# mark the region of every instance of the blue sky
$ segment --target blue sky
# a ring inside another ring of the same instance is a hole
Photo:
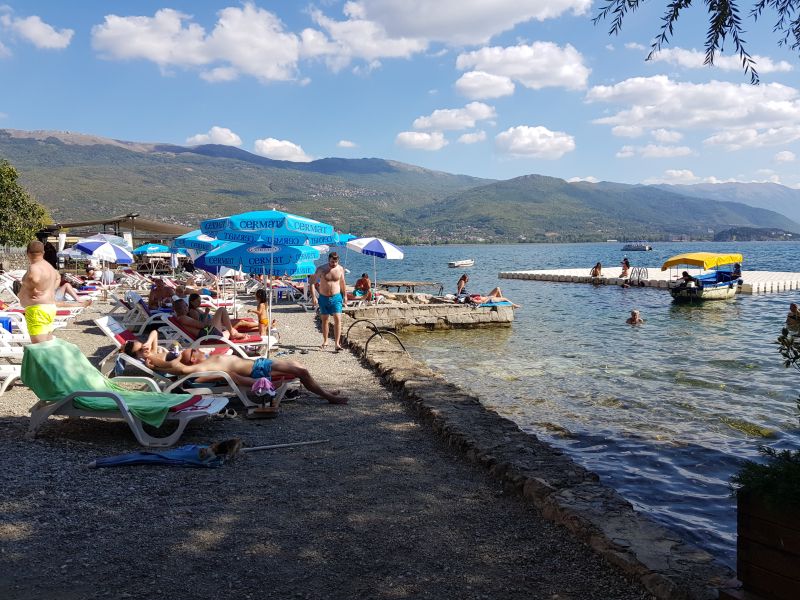
[[[381,157],[448,172],[500,179],[535,173],[570,179],[681,183],[769,181],[800,188],[800,100],[797,55],[778,46],[771,13],[757,22],[745,19],[747,47],[757,60],[762,85],[752,87],[734,55],[721,54],[715,67],[702,66],[706,21],[702,3],[684,13],[672,42],[654,61],[644,61],[666,0],[652,0],[627,19],[619,36],[607,35],[608,23],[591,24],[600,3],[587,0],[357,0],[211,2],[199,0],[44,1],[28,0],[0,5],[0,128],[73,131],[124,140],[181,144],[224,143],[272,158],[303,161],[326,157]]]

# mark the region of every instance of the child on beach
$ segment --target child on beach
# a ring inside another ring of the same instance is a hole
[[[261,337],[268,335],[269,322],[268,317],[267,295],[265,289],[258,289],[255,294],[258,303],[255,310],[251,309],[247,312],[257,314],[259,334]]]

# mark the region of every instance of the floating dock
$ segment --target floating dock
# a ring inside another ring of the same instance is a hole
[[[675,271],[661,271],[660,267],[645,268],[636,267],[631,270],[629,279],[610,276],[594,278],[589,275],[590,268],[545,270],[503,271],[498,275],[503,279],[518,279],[602,285],[624,285],[654,287],[668,289],[669,281],[675,279]],[[743,283],[739,291],[746,294],[761,294],[786,292],[800,290],[800,272],[742,271]],[[620,269],[616,267],[608,270],[612,273],[619,273]]]

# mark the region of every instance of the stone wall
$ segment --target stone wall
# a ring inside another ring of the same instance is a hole
[[[0,270],[7,271],[22,269],[27,269],[28,263],[24,249],[14,250],[0,250]]]
[[[514,423],[483,407],[475,396],[450,383],[422,363],[411,358],[388,336],[370,343],[368,356],[364,354],[364,344],[374,332],[362,323],[349,330],[346,342],[362,355],[362,361],[375,370],[398,395],[452,447],[484,467],[510,490],[536,505],[545,517],[564,526],[607,560],[643,583],[650,592],[661,599],[717,599],[719,588],[733,588],[736,582],[734,573],[714,560],[708,553],[682,540],[680,536],[639,513],[614,490],[601,483],[597,475],[580,466],[562,453],[519,429]],[[344,331],[354,322],[345,316]]]
[[[510,326],[514,319],[513,308],[509,306],[479,307],[462,304],[426,304],[392,303],[386,304],[370,305],[358,308],[348,308],[343,311],[353,319],[368,319],[378,327],[397,331],[405,329],[429,330],[494,326]]]

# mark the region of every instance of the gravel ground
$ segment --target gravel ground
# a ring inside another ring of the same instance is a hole
[[[283,406],[278,419],[258,421],[218,417],[186,431],[181,443],[206,443],[240,436],[248,446],[326,439],[324,444],[246,454],[218,470],[139,467],[90,470],[85,465],[96,458],[139,449],[125,424],[93,419],[51,419],[34,442],[23,439],[34,395],[19,385],[0,398],[0,599],[168,598],[200,600],[226,598],[472,598],[629,599],[650,597],[638,583],[631,582],[515,495],[508,495],[480,469],[445,447],[429,428],[416,422],[404,406],[350,352],[319,351],[320,336],[312,315],[288,306],[276,309],[285,357],[302,361],[323,386],[339,389],[351,398],[349,406],[334,406],[305,392]],[[90,319],[108,307],[102,303],[91,308],[59,336],[78,344],[95,362],[111,349]]]

